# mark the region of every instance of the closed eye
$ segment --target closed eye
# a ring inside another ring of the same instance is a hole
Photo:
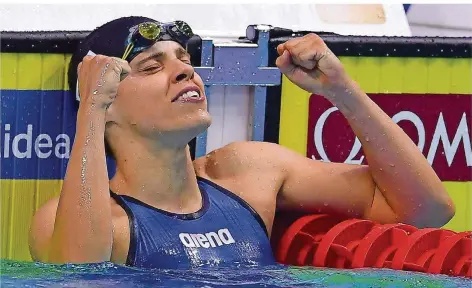
[[[161,68],[163,66],[154,65],[152,66],[150,66],[143,69],[140,71],[147,72],[151,72]]]

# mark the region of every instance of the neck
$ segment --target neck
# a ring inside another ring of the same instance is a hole
[[[124,149],[116,149],[120,152],[116,158],[117,172],[110,182],[110,188],[114,193],[128,195],[138,199],[150,205],[163,210],[176,213],[191,213],[196,211],[202,206],[201,197],[188,145],[178,148],[160,147],[152,150],[135,143]]]

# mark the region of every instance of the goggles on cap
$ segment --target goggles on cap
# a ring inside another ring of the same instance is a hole
[[[193,31],[186,22],[178,20],[170,23],[150,22],[144,22],[130,28],[130,33],[125,42],[126,48],[121,58],[125,60],[130,61],[142,51],[150,47],[159,40],[172,40],[177,42],[181,45],[186,48],[188,42],[194,35]],[[76,91],[76,100],[80,101],[78,78],[77,80]],[[89,50],[87,55],[93,56],[97,55],[93,51]]]
[[[183,21],[178,20],[170,23],[152,22],[145,22],[130,28],[130,33],[125,43],[126,48],[123,54],[122,59],[130,61],[140,52],[151,46],[159,40],[173,40],[185,47],[190,38],[194,36],[193,31],[187,23]]]

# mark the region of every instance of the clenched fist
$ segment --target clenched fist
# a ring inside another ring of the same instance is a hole
[[[327,96],[336,88],[343,87],[349,79],[340,60],[334,55],[318,35],[311,33],[302,37],[289,40],[281,44],[277,47],[277,51],[280,56],[276,59],[276,64],[282,73],[295,84],[306,91],[316,94]]]
[[[96,55],[94,56],[85,56],[82,61],[78,66],[78,80],[80,99],[80,105],[93,105],[99,108],[107,109],[115,99],[120,81],[130,73],[131,69],[128,62],[119,58],[100,55]]]

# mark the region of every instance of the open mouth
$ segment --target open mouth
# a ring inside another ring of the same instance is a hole
[[[173,102],[179,101],[184,103],[189,102],[199,102],[204,100],[204,96],[202,95],[201,94],[200,89],[196,86],[189,86],[180,91],[177,95],[172,101]]]

